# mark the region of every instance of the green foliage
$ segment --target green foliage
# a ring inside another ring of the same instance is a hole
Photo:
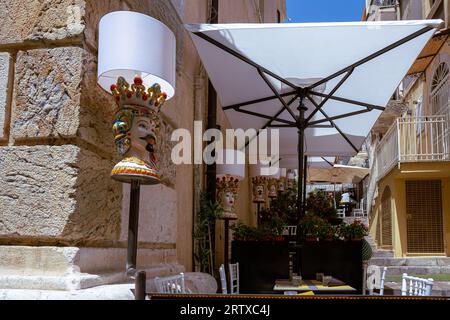
[[[254,227],[243,224],[241,221],[238,221],[230,227],[233,231],[233,236],[235,240],[248,240],[253,241],[272,240],[276,240],[280,239],[282,229],[273,228],[269,223],[263,227]]]
[[[368,235],[368,228],[359,220],[355,220],[352,224],[346,225],[342,225],[341,228],[341,233],[344,238],[348,240],[355,239],[359,238],[360,239]]]
[[[333,199],[333,195],[329,195],[323,190],[317,189],[310,193],[306,202],[306,210],[308,213],[316,215],[323,218],[336,217],[337,210],[334,207]]]
[[[294,187],[285,191],[278,195],[278,197],[272,200],[270,210],[271,214],[277,216],[281,219],[288,225],[293,225],[297,224],[297,187],[294,183]]]
[[[197,213],[196,218],[194,232],[195,251],[194,252],[195,263],[200,268],[200,272],[211,273],[211,275],[213,271],[214,251],[212,247],[212,240],[215,221],[223,216],[223,210],[218,202],[212,203],[207,197],[207,193],[202,193],[200,196],[200,207]]]

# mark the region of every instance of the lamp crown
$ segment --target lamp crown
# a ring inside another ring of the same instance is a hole
[[[147,89],[143,84],[142,77],[136,76],[134,82],[131,86],[123,77],[119,77],[116,84],[111,85],[110,89],[120,109],[125,105],[139,105],[150,109],[158,113],[167,98],[167,94],[165,92],[161,92],[161,87],[157,82]]]
[[[255,176],[257,177],[252,177],[252,180],[253,184],[257,184],[256,185],[260,184],[264,184],[266,181],[266,177],[262,176]]]
[[[220,177],[217,177],[216,180],[216,185],[218,189],[223,190],[231,190],[236,193],[239,185],[239,179],[235,177],[229,176],[224,176]]]

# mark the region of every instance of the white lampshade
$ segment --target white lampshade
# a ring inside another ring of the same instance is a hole
[[[268,166],[270,165],[265,165],[259,163],[254,165],[250,165],[250,177],[264,176],[272,178],[286,177],[286,169],[282,168],[278,168],[274,166],[272,167]]]
[[[279,179],[280,177],[280,172],[281,172],[280,168],[275,167],[272,167],[271,166],[270,171],[272,174],[266,176],[269,178]]]
[[[98,71],[98,84],[109,93],[111,85],[116,83],[119,76],[124,77],[127,82],[132,84],[136,75],[141,77],[147,89],[155,83],[160,83],[161,91],[167,93],[167,100],[174,96],[175,90],[176,68],[176,43],[175,36],[169,28],[159,21],[149,16],[140,13],[128,11],[116,11],[105,15],[101,18],[99,26]]]
[[[296,178],[297,174],[296,171],[298,170],[290,170],[289,174],[288,172],[287,175],[287,179],[292,180],[294,180]]]
[[[245,178],[245,153],[241,151],[237,150],[229,149],[223,149],[221,150],[217,150],[217,155],[216,176],[220,177],[228,175],[238,178]]]

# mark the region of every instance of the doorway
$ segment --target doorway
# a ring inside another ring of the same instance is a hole
[[[407,249],[408,253],[421,253],[425,254],[444,253],[443,228],[442,199],[442,191],[441,180],[414,180],[412,181],[406,181],[406,203],[407,225]]]

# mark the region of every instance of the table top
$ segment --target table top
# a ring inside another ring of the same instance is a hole
[[[323,285],[322,282],[314,280],[302,280],[301,285],[295,285],[289,280],[276,280],[273,290],[276,291],[297,291],[301,292],[305,291],[324,292],[356,292],[356,289],[336,279],[333,279],[338,281],[332,281],[330,285],[326,286]]]

